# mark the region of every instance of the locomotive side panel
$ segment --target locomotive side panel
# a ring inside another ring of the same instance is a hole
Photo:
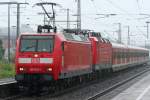
[[[107,40],[103,39],[100,37],[90,37],[92,43],[92,47],[93,61],[93,71],[101,71],[107,69],[105,70],[110,69],[112,68],[112,48],[111,43]]]
[[[97,60],[98,58],[98,64],[102,65],[101,66],[102,71],[104,69],[110,69],[112,64],[112,58],[111,60],[112,54],[112,49],[111,44],[107,41],[105,39],[105,43],[104,41],[98,43],[97,46],[98,50],[97,51],[98,55]]]
[[[64,64],[63,71],[61,77],[61,78],[65,78],[69,77],[76,76],[83,74],[91,73],[92,71],[92,60],[91,45],[90,43],[84,43],[78,42],[68,41],[64,43]]]

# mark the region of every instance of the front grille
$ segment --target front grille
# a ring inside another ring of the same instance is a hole
[[[42,75],[36,74],[31,74],[33,75],[29,74],[31,75],[27,74],[24,74],[24,80],[27,81],[38,81],[42,79],[41,76]]]

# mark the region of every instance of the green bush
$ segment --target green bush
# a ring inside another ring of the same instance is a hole
[[[15,73],[15,69],[14,64],[11,63],[9,64],[1,62],[0,63],[0,78],[3,78],[14,77]]]

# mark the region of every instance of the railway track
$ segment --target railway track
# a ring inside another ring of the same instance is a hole
[[[0,100],[5,100],[6,97],[6,100],[11,100],[9,99],[10,97],[13,98],[10,96],[16,95],[17,92],[18,94],[18,90],[19,90],[17,86],[17,82],[12,78],[7,78],[9,79],[1,79],[0,82]]]
[[[97,81],[93,81],[88,83],[83,84],[69,88],[63,90],[55,93],[52,93],[52,94],[48,92],[41,92],[43,93],[39,95],[41,96],[32,96],[30,97],[25,94],[27,93],[21,93],[17,91],[14,95],[7,95],[9,96],[2,98],[4,99],[0,98],[0,100],[2,99],[3,100],[31,100],[29,99],[33,100],[34,100],[35,97],[35,100],[37,99],[41,100],[42,97],[42,99],[49,98],[51,100],[53,100],[53,98],[55,98],[54,100],[57,98],[61,98],[61,96],[63,97],[64,95],[68,95],[68,93],[70,93],[79,89],[86,87],[91,86],[91,84],[93,84],[98,83],[98,79]],[[146,72],[150,71],[150,68],[145,68],[147,69],[143,69],[145,70],[127,79],[112,86],[108,88],[101,92],[91,96],[92,97],[85,97],[88,98],[84,100],[94,100],[101,97],[102,96],[112,91],[118,87],[130,81],[131,80],[132,80]],[[59,99],[62,100],[66,100],[64,99]],[[28,99],[24,99],[24,98],[28,98]],[[107,81],[107,78],[106,79]]]
[[[11,96],[3,98],[2,100],[15,100],[15,99],[23,97],[23,95],[19,94],[17,95]],[[1,99],[0,98],[0,100],[1,100]]]
[[[135,75],[131,77],[116,84],[98,93],[86,99],[89,100],[95,100],[103,96],[117,88],[125,84],[134,79],[135,79],[145,73],[149,71],[150,71],[150,68],[145,70],[141,72],[140,72]]]

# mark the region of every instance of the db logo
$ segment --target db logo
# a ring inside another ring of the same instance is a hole
[[[40,59],[38,58],[32,58],[31,62],[34,63],[40,63]]]

